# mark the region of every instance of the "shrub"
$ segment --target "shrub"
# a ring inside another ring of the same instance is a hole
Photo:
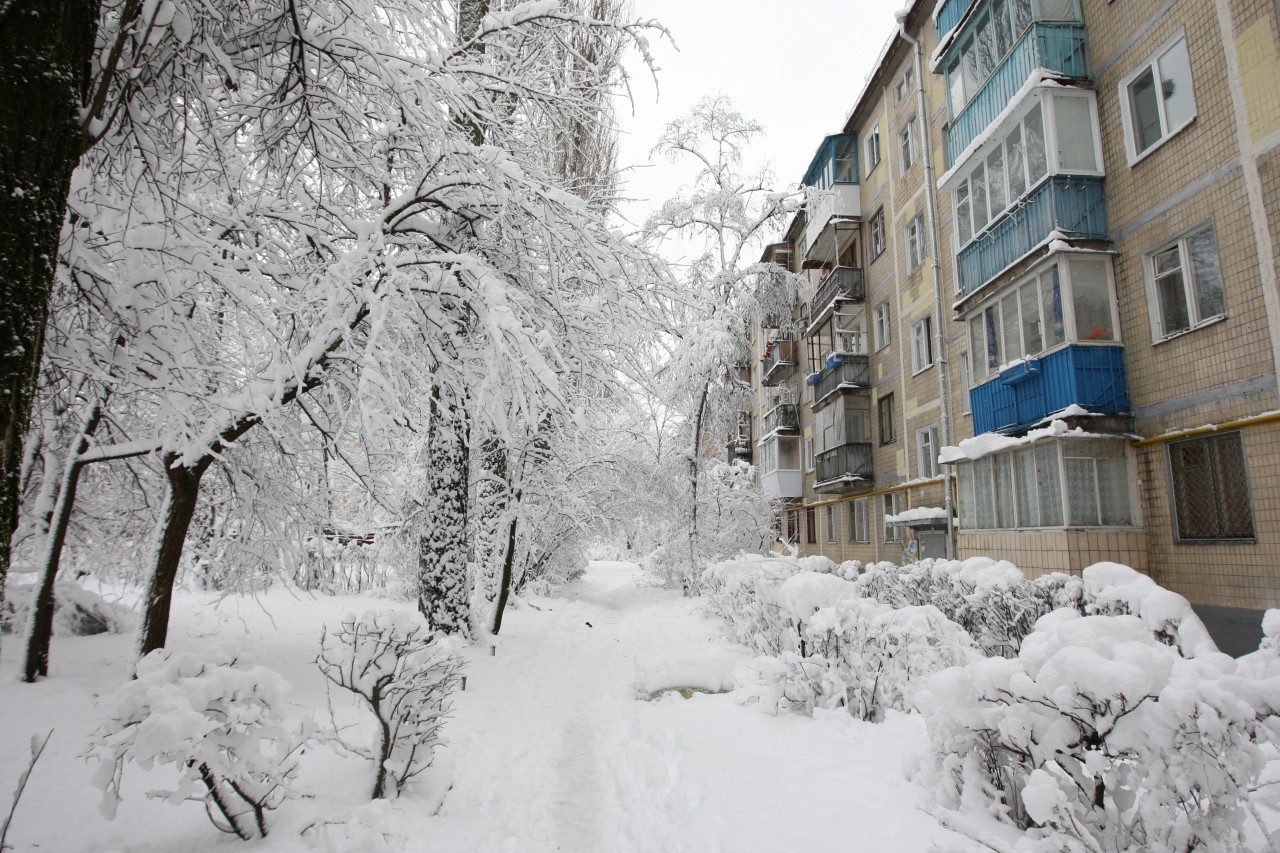
[[[328,681],[355,695],[374,718],[378,729],[372,749],[342,742],[348,748],[374,762],[375,770],[372,798],[384,798],[388,791],[388,777],[397,797],[409,782],[431,765],[435,747],[441,743],[439,733],[450,708],[448,700],[458,682],[463,662],[452,653],[454,640],[438,639],[417,615],[391,611],[371,611],[358,618],[350,614],[336,633],[323,632],[317,666]]]
[[[214,825],[243,839],[267,835],[265,813],[283,802],[296,767],[295,757],[307,741],[305,728],[285,721],[283,713],[288,686],[279,675],[230,650],[216,648],[205,654],[176,654],[166,649],[155,650],[137,662],[136,677],[104,702],[107,718],[91,737],[90,754],[101,762],[93,780],[103,791],[101,810],[106,818],[115,818],[124,766],[128,761],[149,769],[153,764],[174,765],[180,774],[175,788],[148,793],[176,804],[191,799],[203,802]]]

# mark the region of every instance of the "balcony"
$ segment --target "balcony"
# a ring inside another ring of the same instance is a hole
[[[797,350],[796,341],[791,339],[777,339],[769,341],[766,347],[766,354],[763,359],[763,367],[762,384],[766,386],[774,386],[791,375],[797,362]]]
[[[794,404],[784,403],[776,406],[764,415],[763,422],[764,435],[769,435],[775,432],[782,434],[799,434],[799,418],[798,407]]]
[[[943,38],[959,24],[976,0],[944,0],[936,16],[936,23],[939,39]]]
[[[1036,68],[1046,69],[1068,78],[1082,79],[1088,77],[1085,31],[1083,25],[1071,23],[1032,23],[1003,61],[978,91],[951,121],[947,129],[947,145],[948,163],[954,165],[968,147],[1009,105]]]
[[[970,400],[975,434],[990,432],[1012,433],[1032,426],[1051,414],[1075,403],[1097,414],[1124,414],[1130,410],[1122,346],[1073,345],[1022,363],[970,391]]]
[[[1075,176],[1052,176],[1042,182],[1020,202],[1016,203],[985,232],[960,250],[957,256],[963,296],[970,295],[1041,244],[1056,230],[1066,239],[1085,239],[1104,240],[1109,238],[1102,179],[1097,177]]]
[[[872,460],[872,446],[868,443],[847,443],[816,455],[816,477],[815,490],[829,490],[847,487],[858,482],[869,482],[873,477]]]
[[[810,315],[812,322],[817,322],[822,316],[824,311],[837,300],[856,301],[860,302],[865,300],[865,278],[862,268],[844,267],[835,267],[821,282],[811,302]]]
[[[778,469],[761,475],[762,490],[767,498],[777,500],[797,499],[803,497],[803,476],[801,471],[797,469]]]
[[[834,394],[843,391],[855,391],[864,392],[870,387],[869,370],[869,359],[867,355],[839,354],[834,358],[838,363],[823,370],[816,384],[814,395],[814,407],[816,408]]]
[[[861,218],[859,185],[852,183],[836,183],[828,189],[807,188],[805,241],[808,248],[805,259],[834,260],[839,254],[840,242],[837,238],[836,231],[839,224],[848,223]],[[851,224],[846,230],[853,230]]]
[[[749,436],[745,438],[739,437],[730,440],[726,447],[726,458],[731,462],[741,460],[748,463],[752,462],[753,456],[753,450],[752,443]]]

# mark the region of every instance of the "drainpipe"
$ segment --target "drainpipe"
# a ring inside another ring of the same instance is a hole
[[[927,226],[930,242],[931,269],[934,288],[934,329],[940,409],[940,439],[942,446],[950,446],[952,442],[949,399],[949,367],[944,330],[944,298],[940,260],[940,248],[935,201],[934,177],[924,83],[924,69],[921,44],[906,29],[907,8],[895,13],[900,37],[912,46],[916,86],[917,108],[920,124]],[[946,555],[949,560],[955,558],[955,533],[953,521],[953,471],[951,466],[943,466],[944,505],[946,516]]]

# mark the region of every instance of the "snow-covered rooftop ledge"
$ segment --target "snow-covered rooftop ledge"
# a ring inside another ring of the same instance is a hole
[[[898,514],[885,516],[885,524],[891,526],[910,526],[921,521],[939,521],[947,519],[947,513],[945,509],[940,507],[916,507],[904,511]]]
[[[1054,417],[1047,426],[1031,430],[1022,436],[1014,437],[993,433],[986,433],[961,441],[958,446],[946,446],[940,449],[939,460],[940,464],[950,464],[979,459],[991,454],[1014,447],[1023,446],[1054,438],[1066,437],[1087,439],[1132,441],[1138,437],[1128,434],[1090,432],[1078,427],[1070,429],[1061,417]],[[1073,405],[1059,414],[1064,417],[1076,416],[1072,410],[1081,408]]]

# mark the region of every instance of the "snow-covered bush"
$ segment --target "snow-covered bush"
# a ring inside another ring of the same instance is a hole
[[[1248,797],[1266,759],[1259,741],[1280,705],[1280,677],[1256,678],[1225,655],[1206,652],[1190,660],[1162,641],[1138,615],[1084,616],[1072,609],[1060,609],[1040,619],[1015,659],[989,658],[941,672],[915,698],[928,726],[932,756],[922,775],[944,807],[968,812],[985,811],[994,819],[1017,826],[1045,843],[1045,851],[1240,849],[1249,812]]]
[[[762,654],[776,656],[786,649],[796,649],[794,627],[789,625],[787,616],[777,599],[777,590],[785,580],[800,571],[798,561],[792,558],[763,557],[758,555],[742,554],[736,558],[714,564],[704,571],[702,578],[702,591],[708,610],[724,620],[734,640]]]
[[[317,666],[328,681],[354,694],[375,718],[377,729],[373,747],[361,747],[342,741],[348,749],[373,761],[376,772],[371,796],[375,799],[385,797],[390,787],[398,797],[408,783],[431,765],[435,748],[441,743],[439,733],[450,708],[448,701],[458,682],[463,663],[454,653],[454,639],[437,637],[417,615],[396,611],[370,611],[357,618],[353,613],[343,620],[337,633],[323,632]]]
[[[72,581],[59,581],[55,587],[54,630],[56,635],[85,636],[106,633],[128,633],[136,628],[136,613],[122,604],[110,601]],[[29,584],[10,584],[6,590],[3,609],[0,613],[0,633],[20,635],[25,633],[36,586]]]
[[[156,650],[138,661],[135,678],[102,703],[106,718],[92,736],[89,754],[100,761],[93,781],[104,791],[100,809],[107,818],[115,817],[125,763],[132,762],[148,769],[154,764],[173,765],[180,775],[173,789],[149,792],[174,804],[193,799],[203,802],[214,825],[243,839],[267,835],[265,814],[285,800],[296,765],[295,756],[307,741],[307,726],[285,720],[284,711],[288,686],[278,674],[229,649],[216,648],[197,654]]]

